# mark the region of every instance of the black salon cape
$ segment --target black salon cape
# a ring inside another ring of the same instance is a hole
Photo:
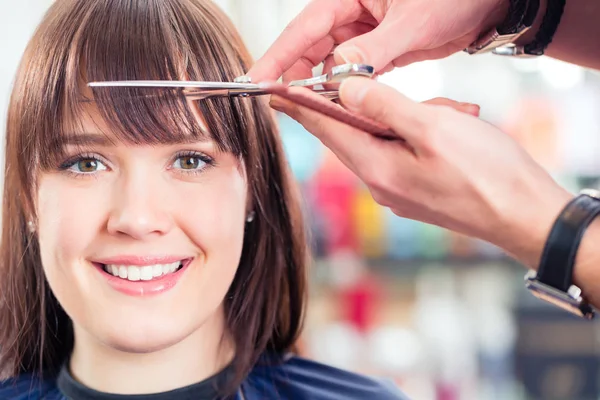
[[[333,400],[360,400],[364,399],[391,400],[409,400],[396,387],[391,381],[380,380],[353,373],[295,356],[288,356],[281,362],[274,364],[257,364],[243,383],[241,387],[243,398],[238,394],[233,399],[238,400],[290,399]],[[59,391],[55,380],[37,380],[30,375],[24,375],[14,380],[0,382],[0,400],[69,400]],[[140,395],[134,398],[141,399]]]

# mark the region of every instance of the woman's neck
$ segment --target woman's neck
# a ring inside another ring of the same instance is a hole
[[[134,353],[121,351],[100,342],[81,327],[75,327],[75,343],[69,366],[73,378],[89,388],[102,392],[118,394],[143,394],[158,393],[184,387],[201,381],[217,373],[227,366],[233,358],[234,350],[233,341],[223,335],[225,328],[223,313],[216,312],[214,317],[207,321],[197,330],[176,344],[160,350],[144,353]]]

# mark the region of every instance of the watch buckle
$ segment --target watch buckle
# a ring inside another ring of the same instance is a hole
[[[493,29],[473,42],[470,46],[463,50],[467,52],[467,53],[472,54],[488,52],[498,47],[507,45],[515,41],[530,28],[523,26],[516,32],[508,34],[500,34],[497,29]]]
[[[492,53],[496,55],[505,56],[524,58],[529,58],[540,57],[536,54],[531,54],[526,52],[524,46],[517,46],[513,44],[502,46],[496,48],[492,50]]]
[[[574,314],[589,320],[593,319],[595,315],[594,311],[590,305],[585,301],[581,295],[582,292],[580,288],[572,284],[566,292],[561,291],[553,287],[543,283],[538,280],[536,271],[531,270],[525,275],[526,287],[535,296],[554,305]]]

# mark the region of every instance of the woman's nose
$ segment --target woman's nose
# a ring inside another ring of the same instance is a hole
[[[117,235],[126,235],[139,240],[144,240],[152,237],[166,235],[173,227],[173,218],[169,210],[169,195],[170,191],[161,184],[161,179],[142,172],[136,172],[120,180],[119,184],[114,187],[111,209],[107,224],[107,228],[110,234]]]

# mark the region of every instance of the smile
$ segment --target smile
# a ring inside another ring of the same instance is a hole
[[[132,296],[141,296],[156,295],[173,289],[193,261],[194,257],[185,258],[181,256],[121,256],[110,258],[93,260],[92,262],[100,277],[114,289],[124,294]]]
[[[163,276],[174,273],[183,267],[184,260],[174,262],[165,264],[157,264],[140,266],[134,265],[104,264],[103,267],[104,271],[117,277],[131,281],[147,281],[159,279]]]

